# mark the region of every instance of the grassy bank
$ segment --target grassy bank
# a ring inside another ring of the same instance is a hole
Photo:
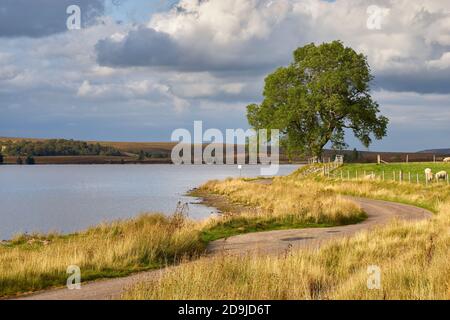
[[[402,182],[387,178],[400,171],[406,173],[411,172],[411,175],[422,172],[422,176],[425,168],[431,168],[434,173],[443,170],[450,172],[450,165],[442,163],[413,163],[405,164],[398,164],[380,165],[372,164],[353,164],[345,165],[341,168],[335,170],[330,178],[323,177],[319,174],[314,177],[316,181],[323,184],[325,189],[335,193],[372,198],[414,205],[436,212],[439,210],[441,204],[445,203],[450,197],[450,186],[445,182],[434,182],[427,185],[421,180],[418,184],[414,181],[410,183],[406,181]],[[346,176],[346,172],[350,172],[353,178],[358,171],[361,176],[365,172],[368,174],[375,173],[377,178],[373,181],[369,181],[362,179],[357,180],[353,179],[348,180]],[[294,181],[299,179],[299,174],[297,173],[287,178]],[[385,180],[381,180],[382,172],[385,172]],[[341,171],[345,174],[341,175]]]
[[[315,181],[304,180],[302,187],[294,187],[286,182],[286,178],[272,180],[257,181],[238,179],[229,179],[225,181],[209,181],[191,194],[206,199],[206,203],[221,210],[222,216],[218,219],[213,219],[206,224],[202,231],[202,239],[207,242],[239,234],[274,230],[327,227],[358,223],[366,219],[366,215],[358,205],[351,201],[344,199],[338,195],[323,191]]]
[[[0,297],[39,290],[54,286],[64,286],[68,276],[65,271],[70,264],[80,266],[83,281],[105,278],[125,276],[135,272],[159,268],[176,263],[185,258],[197,257],[203,253],[208,242],[221,238],[243,233],[281,229],[323,227],[359,222],[366,216],[357,205],[329,192],[325,193],[312,181],[303,188],[292,189],[277,180],[271,185],[239,180],[228,180],[224,182],[210,182],[195,192],[200,193],[216,194],[222,201],[215,200],[213,204],[223,211],[222,215],[204,222],[194,222],[179,216],[167,217],[160,215],[145,215],[135,219],[107,224],[71,235],[35,235],[19,236],[9,242],[0,244]],[[246,191],[249,185],[254,192]],[[285,195],[277,199],[279,194]]]
[[[57,235],[47,235],[19,236],[6,243],[0,244],[0,296],[4,296],[39,290],[53,286],[64,286],[67,278],[66,270],[69,265],[78,265],[81,270],[82,281],[123,276],[139,271],[161,268],[167,264],[173,264],[185,257],[194,256],[203,252],[204,245],[200,238],[198,226],[179,217],[165,217],[161,215],[154,214],[142,216],[133,220],[121,221],[103,225],[75,234],[63,236]]]
[[[450,277],[448,245],[450,237],[449,207],[442,209],[442,216],[430,222],[414,224],[396,223],[386,228],[369,233],[363,233],[347,241],[341,241],[328,245],[317,251],[307,250],[295,252],[283,257],[263,256],[246,256],[242,257],[220,256],[209,259],[203,259],[170,271],[158,281],[140,284],[125,295],[125,299],[450,299]],[[367,268],[372,264],[381,267],[381,290],[368,290],[367,285]]]
[[[430,162],[428,163],[405,163],[375,164],[356,164],[346,165],[336,170],[335,173],[337,177],[356,179],[356,177],[363,179],[365,175],[374,174],[378,180],[382,180],[384,176],[384,181],[395,181],[399,182],[401,171],[403,174],[402,181],[405,182],[418,183],[425,184],[425,169],[430,168],[434,174],[440,171],[445,171],[450,172],[450,164],[441,162]],[[441,184],[445,184],[447,182],[441,182]]]
[[[289,177],[279,178],[262,194],[262,186],[248,181],[245,188],[248,195],[243,198],[240,185],[228,182],[213,182],[214,189],[240,202],[248,199],[249,203],[267,203],[261,197],[269,197],[267,204],[274,203],[285,197],[285,191],[307,188],[318,199],[345,194],[350,194],[379,199],[388,199],[408,203],[417,203],[424,207],[432,208],[436,213],[432,220],[415,223],[394,221],[389,225],[370,232],[364,232],[352,238],[331,243],[317,250],[299,250],[283,256],[248,256],[244,257],[218,256],[208,259],[201,259],[170,271],[154,282],[142,283],[131,290],[123,297],[127,299],[450,299],[450,270],[448,266],[450,255],[448,248],[450,241],[450,187],[445,185],[429,187],[389,182],[361,181],[342,181],[317,177],[301,178],[299,174],[294,174]],[[381,268],[381,289],[369,290],[367,286],[367,268],[373,264]]]

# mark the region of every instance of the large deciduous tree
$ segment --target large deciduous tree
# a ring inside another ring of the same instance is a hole
[[[372,98],[370,92],[370,83],[373,79],[366,57],[345,46],[339,41],[319,45],[309,44],[294,51],[294,61],[287,67],[281,67],[265,79],[264,100],[260,105],[252,104],[247,107],[247,116],[250,124],[256,129],[279,129],[283,134],[283,143],[290,154],[297,152],[303,155],[310,155],[321,157],[323,149],[327,143],[331,142],[334,149],[342,149],[347,147],[344,138],[346,131],[352,130],[355,136],[367,147],[371,144],[373,136],[378,140],[386,136],[388,120],[386,117],[379,115],[379,105]]]

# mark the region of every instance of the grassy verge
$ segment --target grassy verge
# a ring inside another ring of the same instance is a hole
[[[242,234],[267,231],[309,228],[322,228],[336,226],[332,224],[318,223],[303,223],[297,222],[294,216],[288,216],[282,220],[271,218],[273,219],[255,219],[237,218],[218,223],[211,227],[205,229],[201,234],[202,241],[208,243],[215,240],[227,238],[233,236]],[[363,219],[360,220],[355,223],[362,221]]]
[[[287,189],[292,195],[299,189],[312,193],[314,199],[322,200],[341,194],[349,194],[378,199],[386,199],[421,205],[433,209],[436,213],[432,220],[413,223],[396,221],[387,226],[346,239],[327,244],[318,250],[299,250],[283,256],[218,256],[193,262],[172,270],[156,281],[139,284],[124,295],[126,299],[309,299],[450,299],[450,270],[448,266],[450,255],[448,248],[450,241],[450,186],[426,186],[370,181],[341,181],[316,177],[302,178],[294,174],[289,177],[276,179],[272,185],[261,186],[250,182],[242,194],[239,184],[227,182],[215,182],[209,187],[235,200],[245,203],[257,203],[261,209],[274,202],[273,211],[283,211],[277,201],[285,200]],[[381,287],[377,290],[367,289],[368,267],[375,265],[381,269]],[[292,209],[293,202],[288,207]]]
[[[450,213],[448,208],[442,211],[442,217],[431,222],[412,224],[398,222],[373,232],[366,232],[347,240],[338,241],[323,247],[319,250],[294,251],[284,257],[264,256],[217,256],[212,258],[199,260],[172,270],[156,281],[139,284],[125,295],[125,299],[253,299],[257,300],[272,299],[424,299],[450,299],[450,277],[448,245],[450,238],[448,231]],[[381,288],[377,290],[369,290],[367,286],[368,277],[367,270],[373,264],[381,269]]]
[[[6,243],[0,244],[0,297],[39,290],[54,286],[64,286],[67,278],[66,270],[69,265],[78,265],[81,270],[82,281],[86,281],[98,279],[125,276],[135,272],[158,268],[175,263],[186,257],[196,256],[204,251],[204,244],[200,239],[199,226],[178,217],[166,217],[162,215],[155,214],[142,216],[133,220],[121,221],[103,225],[75,234],[63,236],[57,235],[39,235],[19,236]]]
[[[339,196],[321,192],[313,181],[307,182],[303,188],[292,188],[284,183],[285,179],[272,181],[264,180],[260,181],[237,179],[229,179],[225,181],[212,181],[207,183],[191,193],[192,196],[203,198],[205,204],[218,208],[223,213],[219,219],[213,219],[204,225],[201,233],[203,241],[207,242],[240,234],[277,230],[328,227],[358,223],[368,218],[361,208],[352,202]]]

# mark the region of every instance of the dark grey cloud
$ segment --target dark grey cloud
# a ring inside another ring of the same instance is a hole
[[[385,74],[381,73],[376,76],[374,82],[374,88],[400,92],[415,92],[425,94],[433,93],[444,94],[448,94],[450,91],[450,76],[447,70],[441,71],[424,71],[420,72],[401,73],[393,74]]]
[[[273,69],[280,63],[287,63],[291,53],[284,54],[282,59],[278,56],[269,56],[268,51],[259,49],[267,46],[266,41],[255,39],[249,40],[244,47],[233,53],[227,54],[217,51],[210,52],[201,42],[201,38],[198,43],[186,43],[175,40],[169,34],[145,27],[141,27],[136,30],[130,31],[122,40],[118,41],[110,38],[99,41],[96,45],[97,61],[101,66],[118,67],[150,67],[167,68],[187,72],[200,72],[205,71],[225,73],[230,75],[242,73],[260,74],[265,73]]]
[[[78,5],[81,10],[81,18],[82,26],[86,26],[92,23],[98,16],[103,14],[105,7],[105,0],[0,0],[0,37],[32,37],[36,38],[66,31],[66,22],[69,15],[66,12],[69,5]]]
[[[176,42],[172,40],[168,34],[156,31],[152,29],[142,27],[128,33],[126,37],[120,41],[116,41],[109,38],[99,41],[96,46],[98,56],[97,60],[101,65],[125,67],[136,66],[169,66],[181,64],[181,51]]]

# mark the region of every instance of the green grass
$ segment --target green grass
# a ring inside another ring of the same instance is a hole
[[[241,234],[278,230],[332,227],[360,223],[368,217],[360,208],[351,202],[333,198],[328,194],[322,193],[323,198],[318,199],[316,193],[323,190],[314,190],[314,185],[305,185],[302,189],[287,183],[280,184],[275,180],[268,184],[264,183],[259,179],[228,179],[224,181],[212,181],[190,192],[188,195],[201,198],[204,205],[216,208],[223,213],[220,219],[215,219],[205,225],[201,232],[201,238],[204,243]]]
[[[308,228],[319,228],[332,227],[332,224],[304,223],[294,223],[296,222],[287,223],[274,220],[258,221],[253,221],[246,219],[236,219],[219,224],[211,228],[204,230],[201,235],[201,239],[206,243],[213,241],[243,234],[268,231],[293,229]]]
[[[407,163],[375,164],[347,164],[340,168],[334,171],[337,177],[341,177],[341,171],[344,179],[348,179],[348,172],[350,175],[351,179],[355,179],[357,174],[360,179],[364,177],[364,172],[367,176],[373,173],[377,176],[381,178],[384,172],[385,181],[393,181],[395,176],[395,180],[398,181],[400,171],[403,171],[403,182],[409,182],[409,174],[411,174],[411,183],[417,183],[417,175],[419,175],[419,183],[425,183],[425,169],[428,168],[432,169],[433,173],[436,173],[443,170],[449,172],[450,170],[450,164],[444,163],[430,163]]]
[[[325,223],[303,222],[297,221],[297,216],[287,216],[282,219],[277,218],[267,219],[250,219],[246,217],[239,217],[226,221],[218,223],[215,225],[202,231],[201,238],[205,243],[242,234],[280,230],[314,228],[323,228],[332,227],[344,224],[330,223]],[[364,221],[368,216],[362,213],[360,216],[353,219],[349,219],[345,224],[355,224]]]
[[[394,163],[381,165],[373,164],[346,164],[332,172],[330,178],[319,173],[311,175],[307,178],[326,185],[328,189],[343,195],[357,196],[406,204],[423,208],[431,211],[435,213],[439,211],[440,205],[447,200],[450,195],[450,186],[445,182],[441,181],[438,183],[434,181],[426,185],[424,179],[424,170],[428,168],[432,169],[434,173],[443,170],[450,172],[450,165],[445,163]],[[372,173],[376,174],[376,180],[370,180],[362,179],[365,171],[367,175]],[[404,179],[402,183],[399,182],[398,173],[402,169],[404,174]],[[290,177],[294,179],[299,175],[295,171]],[[381,179],[383,170],[385,174],[385,181]],[[394,181],[392,176],[395,171],[396,175],[396,180]],[[419,184],[415,179],[419,173]],[[409,183],[409,173],[411,173],[411,183]],[[348,172],[349,172],[352,179],[348,180]],[[360,178],[356,180],[356,171]],[[343,177],[341,180],[341,171]]]

